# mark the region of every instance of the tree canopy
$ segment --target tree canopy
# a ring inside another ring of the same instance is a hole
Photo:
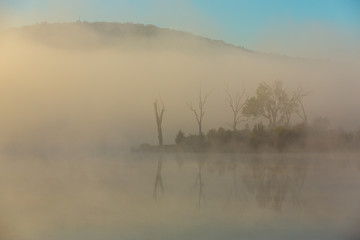
[[[290,120],[293,113],[298,111],[299,102],[295,94],[290,94],[284,89],[282,81],[278,80],[270,85],[266,83],[260,83],[256,91],[256,95],[250,98],[246,101],[244,106],[242,112],[245,116],[250,117],[256,118],[261,117],[267,119],[269,128],[274,128],[281,125],[287,126],[290,124]]]

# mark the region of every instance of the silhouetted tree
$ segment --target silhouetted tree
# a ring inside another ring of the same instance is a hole
[[[199,137],[203,137],[202,126],[203,116],[204,118],[205,113],[204,108],[208,95],[209,94],[203,95],[202,90],[202,89],[200,86],[198,93],[198,109],[196,109],[191,105],[193,104],[189,104],[189,108],[193,113],[197,122],[198,126],[199,133]]]
[[[228,88],[227,89],[226,91],[227,95],[227,100],[230,107],[232,111],[233,115],[232,123],[230,124],[232,129],[234,132],[237,131],[237,127],[240,122],[245,121],[247,120],[245,119],[241,119],[241,116],[240,116],[242,108],[243,108],[246,102],[246,98],[244,102],[243,100],[246,96],[245,95],[245,87],[240,95],[238,92],[235,96],[231,94]]]
[[[268,83],[260,83],[256,91],[256,96],[249,98],[246,102],[243,108],[242,112],[245,116],[254,117],[262,117],[268,120],[269,124],[268,126],[272,129],[282,124],[289,125],[291,114],[296,111],[297,106],[297,102],[295,97],[289,97],[289,96],[283,87],[282,81],[278,80],[271,85],[266,84]]]
[[[162,100],[160,98],[160,102],[161,106],[158,105],[158,100],[157,100],[153,103],[154,107],[156,121],[158,133],[158,140],[159,146],[162,146],[163,144],[162,126],[163,115],[165,111],[164,104]]]
[[[281,115],[282,120],[282,124],[283,123],[285,127],[289,127],[292,114],[295,112],[299,112],[298,109],[298,102],[296,98],[295,94],[291,97],[287,94],[286,94],[283,96],[283,100],[281,108],[281,112],[282,116]]]
[[[260,122],[260,123],[254,125],[248,140],[251,147],[255,149],[256,150],[267,143],[269,138],[269,134],[266,130],[265,126]]]
[[[308,118],[304,107],[303,101],[303,98],[309,95],[309,92],[305,92],[302,88],[298,88],[294,95],[296,101],[300,107],[300,109],[298,108],[296,112],[298,116],[302,119],[305,124],[309,123],[308,122]]]
[[[182,144],[184,142],[185,138],[185,135],[180,129],[175,138],[175,143],[178,144]]]

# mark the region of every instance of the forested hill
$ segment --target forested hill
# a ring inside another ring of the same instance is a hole
[[[135,48],[166,49],[210,50],[215,51],[232,51],[251,52],[245,48],[232,45],[219,40],[213,40],[185,32],[173,30],[165,28],[160,28],[153,25],[149,25],[128,23],[119,23],[97,22],[92,23],[79,21],[71,23],[42,23],[9,30],[7,34],[14,34],[22,38],[52,47],[75,49],[93,49],[111,47]]]

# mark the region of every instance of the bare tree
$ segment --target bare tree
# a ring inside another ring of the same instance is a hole
[[[231,94],[228,87],[227,87],[226,91],[227,95],[227,100],[230,107],[232,111],[233,115],[233,119],[231,124],[230,124],[234,132],[238,129],[237,128],[238,124],[244,121],[246,121],[246,119],[242,119],[240,115],[242,109],[246,103],[247,97],[246,99],[245,93],[246,89],[244,88],[241,94],[240,94],[237,92],[235,96]]]
[[[282,112],[281,120],[279,120],[283,123],[285,127],[289,127],[290,125],[291,116],[292,116],[294,112],[298,112],[298,103],[297,98],[295,94],[290,98],[288,94],[285,94],[283,97],[283,102],[281,108],[281,114]]]
[[[157,123],[158,137],[159,146],[162,146],[163,144],[162,126],[163,115],[165,111],[164,104],[162,100],[160,98],[160,105],[158,104],[159,102],[158,100],[155,100],[154,104],[153,102],[154,107],[156,122]]]
[[[190,104],[188,105],[190,110],[194,113],[198,125],[199,135],[199,136],[203,136],[202,129],[202,124],[203,118],[205,114],[204,108],[208,95],[209,94],[203,95],[202,90],[202,88],[200,86],[198,93],[198,109],[196,109]]]
[[[296,112],[298,116],[302,119],[305,124],[307,124],[308,120],[303,103],[303,98],[309,95],[311,93],[309,92],[305,92],[302,88],[298,88],[296,92],[294,94],[296,101],[299,104],[301,109],[298,109]]]
[[[158,133],[158,139],[160,148],[163,144],[162,125],[163,117],[165,110],[164,104],[161,98],[160,99],[160,105],[158,99],[156,99],[154,103],[153,103],[156,121]],[[153,194],[155,201],[157,198],[157,194],[159,187],[162,194],[164,190],[163,185],[161,172],[162,168],[162,155],[160,155],[158,160],[156,177],[155,178],[155,182],[154,187]]]

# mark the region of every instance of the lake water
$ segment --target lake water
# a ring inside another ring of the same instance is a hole
[[[0,163],[0,239],[19,240],[77,240],[176,239],[189,239],[193,240],[210,239],[315,239],[319,240],[344,239],[360,239],[360,153],[355,153],[257,154],[193,154],[189,153],[177,154],[128,154],[118,157],[94,158],[70,158],[38,159],[2,157]]]

